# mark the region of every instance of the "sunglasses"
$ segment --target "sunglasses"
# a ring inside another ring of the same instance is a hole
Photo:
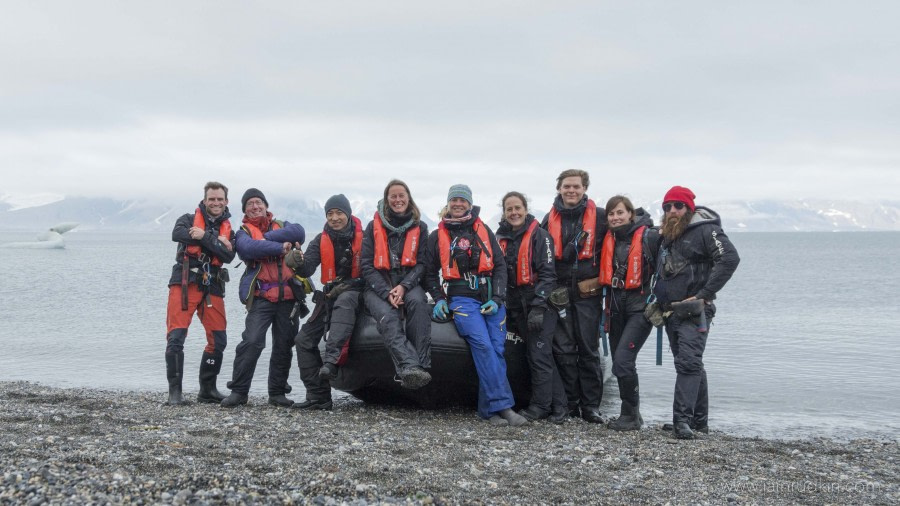
[[[664,212],[669,212],[673,206],[677,210],[681,210],[685,208],[686,204],[679,201],[673,202],[665,203],[661,206]]]

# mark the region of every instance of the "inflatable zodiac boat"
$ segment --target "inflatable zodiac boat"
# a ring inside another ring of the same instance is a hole
[[[350,345],[347,361],[338,370],[337,377],[331,381],[331,387],[350,394],[368,403],[389,404],[411,404],[429,408],[449,406],[476,406],[478,395],[478,378],[468,345],[458,334],[453,323],[432,323],[431,383],[418,390],[410,390],[401,387],[395,376],[393,364],[372,317],[366,313],[360,315]],[[526,356],[526,344],[523,337],[508,331],[505,349],[508,378],[517,406],[523,407],[527,405],[531,395],[530,374]],[[603,357],[604,380],[608,378],[611,370],[609,357]]]

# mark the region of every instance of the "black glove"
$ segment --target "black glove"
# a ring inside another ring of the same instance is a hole
[[[335,285],[326,293],[326,297],[330,299],[336,299],[340,295],[346,291],[352,288],[350,283],[344,282]]]
[[[303,264],[303,256],[302,251],[298,249],[294,249],[286,254],[284,260],[286,265],[290,268],[295,271],[300,268]]]
[[[528,328],[531,332],[538,332],[542,329],[543,323],[544,318],[545,308],[540,306],[536,306],[531,309],[528,314],[527,320],[527,324]]]

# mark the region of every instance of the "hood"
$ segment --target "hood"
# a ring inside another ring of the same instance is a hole
[[[694,214],[688,227],[689,229],[704,224],[713,224],[721,226],[721,220],[719,216],[715,211],[703,206],[696,206]]]

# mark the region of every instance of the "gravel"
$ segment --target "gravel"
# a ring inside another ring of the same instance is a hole
[[[333,412],[306,412],[269,406],[264,397],[251,397],[250,405],[227,411],[215,405],[164,406],[165,394],[52,388],[33,383],[0,382],[0,504],[311,504],[315,505],[420,504],[785,504],[900,504],[898,440],[826,440],[782,441],[736,437],[714,432],[696,441],[678,441],[657,427],[623,434],[573,419],[560,426],[538,421],[521,428],[491,426],[464,409],[431,411],[367,405],[349,398],[337,399]]]

